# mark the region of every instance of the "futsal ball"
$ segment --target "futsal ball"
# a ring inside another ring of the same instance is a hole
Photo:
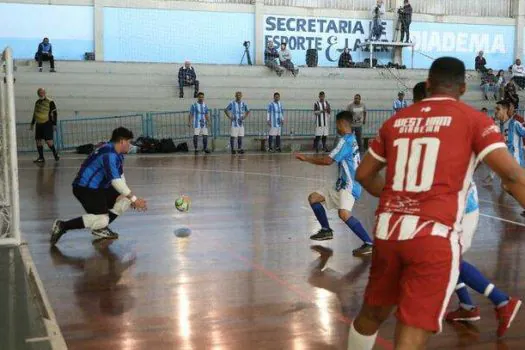
[[[175,200],[175,207],[178,211],[185,212],[189,211],[191,202],[190,196],[183,195]]]

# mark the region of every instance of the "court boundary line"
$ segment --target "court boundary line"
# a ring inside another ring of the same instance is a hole
[[[67,349],[66,343],[57,321],[54,311],[48,298],[46,292],[31,255],[28,244],[26,242],[22,242],[22,244],[18,247],[30,289],[36,294],[33,297],[43,321],[45,329],[46,329],[47,337],[31,338],[34,339],[42,339],[38,341],[48,340],[52,349],[60,350]],[[27,338],[25,342],[29,342]]]

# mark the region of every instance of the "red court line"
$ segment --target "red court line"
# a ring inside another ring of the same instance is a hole
[[[262,273],[272,280],[300,297],[304,300],[310,302],[311,299],[306,292],[295,286],[281,279],[278,275],[262,266],[241,255],[237,254],[234,250],[229,247],[224,246],[220,246],[229,251],[232,256],[248,265]],[[392,342],[383,338],[378,335],[376,339],[376,344],[380,346],[386,350],[393,350],[394,348]],[[344,323],[350,325],[353,320],[341,314],[337,314],[336,319]]]

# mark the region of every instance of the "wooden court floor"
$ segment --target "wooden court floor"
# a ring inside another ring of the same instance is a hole
[[[317,167],[295,161],[290,154],[264,154],[191,156],[176,157],[128,156],[125,167],[126,178],[132,189],[149,200],[150,209],[146,214],[129,212],[115,222],[112,227],[122,235],[118,241],[94,242],[94,237],[87,231],[70,232],[63,237],[55,249],[50,249],[48,232],[55,217],[67,219],[82,213],[72,194],[70,185],[82,158],[77,156],[64,157],[58,164],[50,160],[42,167],[33,164],[27,155],[20,160],[20,190],[23,232],[69,348],[82,349],[345,349],[348,326],[360,307],[369,269],[368,261],[352,257],[351,252],[360,243],[332,211],[329,216],[335,231],[335,239],[323,244],[334,250],[334,255],[322,273],[311,272],[317,257],[309,248],[312,243],[307,237],[318,228],[306,200],[308,193],[333,180],[337,169]],[[525,297],[525,223],[516,204],[496,186],[480,188],[481,214],[479,228],[473,246],[465,258],[475,264],[501,288],[514,296]],[[505,339],[498,342],[495,335],[497,324],[491,304],[482,296],[474,295],[482,310],[482,319],[474,324],[445,324],[444,332],[431,340],[429,349],[525,349],[525,310],[521,311]],[[376,201],[366,195],[359,201],[354,213],[370,230]],[[381,330],[375,349],[392,349],[394,322],[392,317]],[[189,194],[193,200],[191,212],[183,214],[174,211],[173,201],[180,194]],[[189,238],[177,238],[173,231],[186,226],[193,231]],[[454,296],[450,308],[457,306]]]

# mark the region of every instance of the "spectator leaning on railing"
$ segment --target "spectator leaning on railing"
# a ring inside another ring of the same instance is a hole
[[[278,76],[281,76],[284,70],[284,68],[280,67],[277,61],[278,57],[279,59],[279,54],[272,41],[268,41],[267,47],[264,54],[264,58],[265,66],[266,66],[272,70],[275,71]]]

